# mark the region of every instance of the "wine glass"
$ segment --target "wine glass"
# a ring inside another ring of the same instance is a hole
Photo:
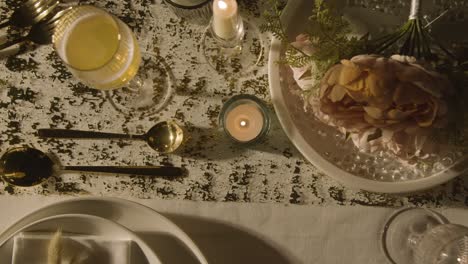
[[[382,238],[382,247],[385,254],[391,263],[400,264],[437,264],[468,263],[468,227],[451,223],[442,216],[435,212],[428,209],[418,208],[406,208],[398,211],[390,217],[384,227]]]
[[[151,115],[162,109],[169,100],[171,92],[171,81],[163,61],[155,54],[148,52],[140,52],[140,47],[132,31],[124,22],[100,8],[87,5],[74,7],[61,18],[54,32],[53,41],[55,50],[72,74],[82,82],[93,88],[104,91],[113,106],[119,111],[128,115]]]

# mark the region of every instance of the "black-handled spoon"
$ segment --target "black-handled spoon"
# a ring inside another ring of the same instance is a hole
[[[40,184],[56,173],[67,171],[81,171],[105,173],[128,174],[140,175],[158,177],[158,176],[173,177],[180,177],[186,174],[184,169],[179,167],[142,166],[65,166],[61,167],[54,163],[51,158],[39,150],[27,147],[20,147],[10,149],[1,156],[0,161],[0,177],[7,183],[17,186],[28,187]]]
[[[175,151],[182,143],[184,138],[183,130],[173,121],[164,121],[156,124],[144,134],[138,135],[111,133],[92,131],[88,131],[65,129],[38,129],[38,136],[45,138],[58,138],[81,139],[115,139],[138,140],[146,141],[150,147],[159,152],[168,153]]]

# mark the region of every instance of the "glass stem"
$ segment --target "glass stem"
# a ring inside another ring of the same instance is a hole
[[[128,90],[129,92],[138,93],[142,88],[144,84],[144,80],[137,74],[136,76],[129,81],[125,87],[125,90]]]
[[[408,238],[407,242],[409,247],[413,250],[415,250],[421,240],[427,233],[429,231],[440,224],[441,223],[437,223],[429,222],[425,224],[424,230],[416,230],[412,228],[414,227],[410,227],[410,235],[409,233]]]
[[[423,235],[421,234],[413,233],[408,236],[408,244],[409,248],[413,249],[414,250],[417,246],[419,242],[422,238]]]

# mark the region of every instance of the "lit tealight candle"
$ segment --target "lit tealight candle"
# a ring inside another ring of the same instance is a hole
[[[268,132],[269,126],[269,119],[266,108],[262,101],[253,96],[247,95],[238,95],[227,101],[222,110],[220,116],[223,127],[226,133],[235,140],[241,143],[247,143],[258,140]]]
[[[217,37],[227,40],[236,37],[238,33],[238,6],[236,0],[214,0],[213,5],[213,30]]]

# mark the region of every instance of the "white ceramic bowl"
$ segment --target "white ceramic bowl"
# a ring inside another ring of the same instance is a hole
[[[459,175],[466,170],[468,163],[466,159],[461,159],[449,168],[434,174],[411,180],[387,181],[376,180],[366,176],[353,173],[336,166],[334,162],[326,158],[327,153],[335,154],[339,159],[345,157],[343,152],[347,152],[348,157],[358,154],[351,143],[341,144],[331,136],[326,137],[322,134],[336,135],[335,129],[320,123],[309,114],[305,113],[303,109],[303,102],[300,97],[291,93],[285,78],[287,66],[281,65],[277,63],[284,52],[281,42],[277,39],[273,39],[270,50],[268,68],[269,66],[269,80],[270,92],[277,116],[286,134],[296,147],[309,161],[328,175],[349,187],[383,193],[404,193],[427,189],[446,182]],[[310,14],[314,1],[297,0],[289,1],[283,13],[283,24],[286,28],[286,32],[292,39],[301,32],[303,22]],[[361,10],[351,10],[354,17],[365,18],[369,30],[382,22],[383,17],[379,20],[379,14],[360,14]],[[386,21],[390,24],[395,21]],[[372,24],[373,20],[378,21]],[[320,129],[320,134],[316,131]]]

